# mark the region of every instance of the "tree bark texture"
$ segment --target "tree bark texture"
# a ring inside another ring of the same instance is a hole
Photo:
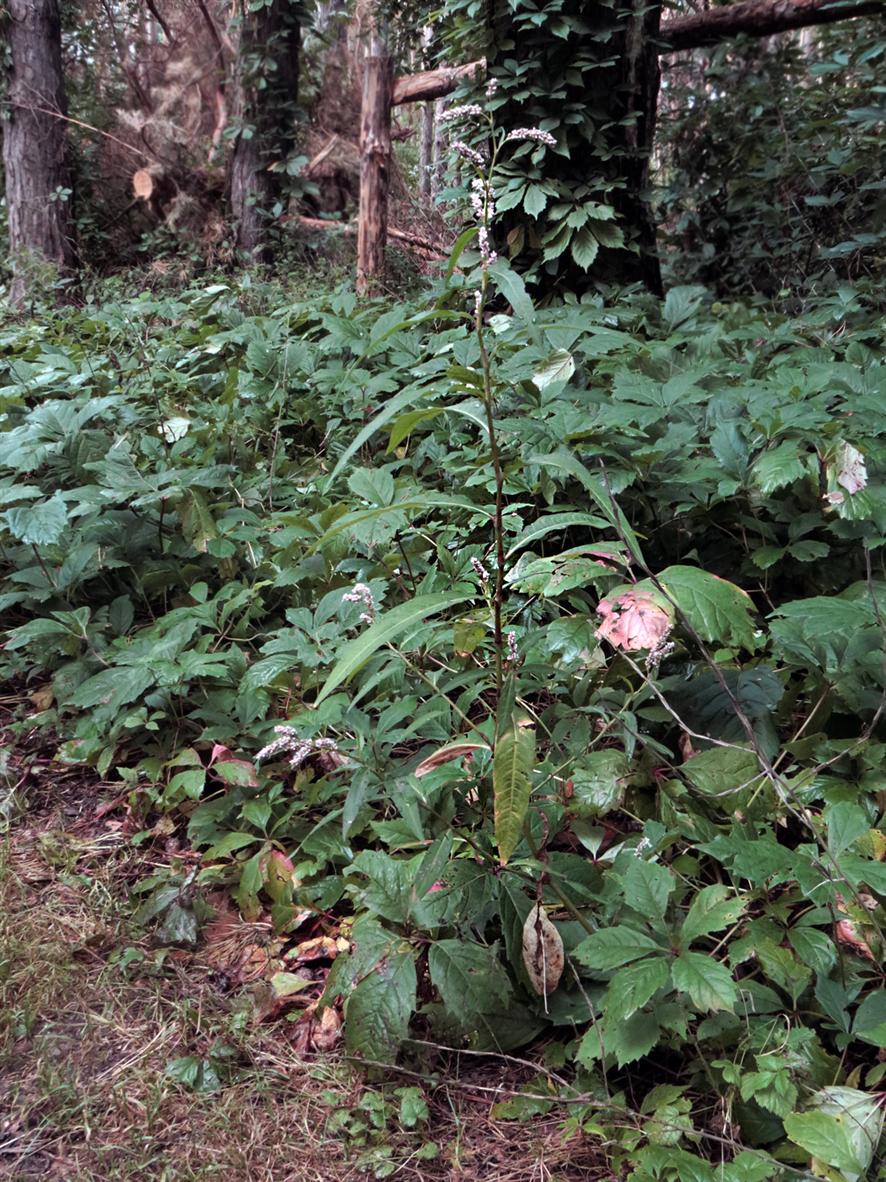
[[[269,171],[270,164],[284,159],[295,145],[296,127],[295,107],[298,99],[300,35],[298,8],[294,0],[275,0],[268,6],[251,13],[245,0],[241,0],[241,30],[238,54],[240,132],[235,142],[230,169],[230,204],[237,248],[257,261],[266,257],[267,210],[283,193],[284,174]]]
[[[394,105],[419,101],[424,102],[440,98],[449,94],[462,84],[471,81],[474,77],[485,73],[486,65],[485,58],[460,66],[449,66],[399,77],[394,81],[392,101]]]
[[[10,56],[6,118],[3,124],[3,148],[10,256],[14,268],[9,300],[19,306],[29,296],[30,262],[41,259],[56,266],[62,273],[73,270],[76,262],[71,201],[73,182],[67,151],[65,124],[66,104],[62,69],[60,20],[57,0],[7,0],[5,28]],[[63,197],[58,190],[68,190]]]
[[[692,15],[669,20],[661,24],[659,52],[663,54],[714,45],[729,38],[744,34],[757,37],[764,37],[790,30],[835,22],[851,18],[879,13],[886,16],[886,4],[881,0],[861,0],[855,3],[836,0],[744,0]]]
[[[376,292],[384,272],[391,159],[391,117],[393,82],[392,62],[385,38],[374,28],[370,35],[368,53],[365,63],[360,132],[361,163],[357,255],[357,292],[369,296]]]
[[[434,105],[431,101],[422,105],[421,114],[419,167],[419,194],[422,201],[425,205],[431,204],[432,196],[432,173],[434,165]]]

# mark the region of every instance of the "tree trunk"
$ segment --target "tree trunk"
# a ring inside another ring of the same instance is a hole
[[[745,0],[688,16],[667,20],[660,29],[661,53],[676,52],[715,44],[740,34],[763,37],[790,30],[840,21],[845,19],[886,12],[883,0],[858,0],[854,3],[835,0]]]
[[[505,129],[552,127],[565,153],[548,148],[538,166],[528,170],[534,197],[543,192],[543,210],[533,201],[501,214],[499,244],[519,270],[526,272],[538,296],[592,291],[599,282],[640,283],[659,294],[661,279],[655,243],[655,226],[646,196],[649,158],[653,142],[659,80],[657,42],[660,9],[646,0],[613,0],[612,4],[566,0],[557,11],[570,32],[555,37],[546,25],[536,25],[529,2],[513,7],[509,0],[495,0],[489,73],[499,82],[498,95],[507,101],[496,110],[496,123]],[[526,174],[527,155],[503,161],[505,173]],[[586,232],[565,222],[564,203],[579,217],[587,213]],[[615,210],[615,219],[604,210],[602,223],[597,216],[601,205]],[[519,76],[513,74],[513,60],[521,62]]]
[[[3,125],[3,147],[10,256],[14,272],[9,297],[14,306],[23,304],[39,274],[35,264],[44,261],[61,275],[72,272],[76,263],[72,215],[72,175],[67,154],[64,117],[66,109],[61,53],[61,31],[57,0],[7,0],[7,31],[10,67],[8,77],[8,116]]]
[[[300,28],[297,3],[293,0],[272,0],[271,4],[256,11],[249,11],[247,0],[241,0],[241,28],[238,52],[239,97],[241,129],[235,142],[230,169],[230,204],[237,248],[253,259],[266,259],[266,232],[269,211],[284,192],[284,173],[269,171],[271,164],[282,163],[295,145],[299,70]]]
[[[419,192],[422,202],[426,205],[430,204],[432,197],[432,182],[434,135],[434,103],[427,102],[422,105],[421,119],[419,169]]]
[[[393,80],[392,62],[385,39],[381,32],[374,26],[370,34],[368,54],[365,64],[360,133],[361,164],[357,259],[357,289],[360,294],[374,294],[384,271],[391,155],[391,115]]]

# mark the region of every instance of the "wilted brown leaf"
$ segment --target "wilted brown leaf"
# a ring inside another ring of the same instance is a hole
[[[564,969],[565,962],[563,941],[557,929],[548,917],[540,901],[532,908],[524,924],[522,940],[523,962],[533,990],[545,999],[545,1007],[547,1011],[547,997],[557,989]]]
[[[421,778],[436,768],[461,757],[470,755],[477,750],[490,750],[486,743],[456,742],[440,748],[422,761],[414,771],[415,778]]]

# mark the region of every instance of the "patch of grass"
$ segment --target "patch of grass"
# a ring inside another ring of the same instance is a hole
[[[22,833],[5,842],[0,858],[0,1093],[4,1098],[0,1127],[0,1174],[18,1179],[57,1177],[86,1182],[114,1182],[141,1176],[158,1179],[273,1178],[335,1179],[349,1174],[339,1143],[322,1136],[331,1109],[326,1091],[348,1097],[353,1089],[346,1069],[333,1061],[307,1064],[286,1057],[284,1045],[274,1047],[274,1068],[262,1061],[263,1031],[248,1046],[229,1002],[205,979],[188,978],[188,965],[170,960],[133,940],[113,880],[127,854],[107,849],[107,842],[81,843],[57,833]],[[183,1057],[208,1055],[221,1041],[228,1049],[226,1086],[209,1095],[187,1090],[167,1073],[170,1063]],[[63,868],[75,856],[76,869]]]
[[[15,1180],[62,1179],[66,1182],[201,1182],[222,1177],[231,1182],[349,1182],[393,1176],[424,1180],[551,1182],[607,1176],[594,1145],[565,1142],[557,1113],[520,1128],[490,1118],[491,1105],[524,1083],[507,1065],[488,1059],[462,1073],[455,1062],[437,1075],[434,1088],[406,1075],[367,1087],[347,1064],[333,1055],[305,1060],[291,1050],[286,1019],[262,1026],[250,1023],[249,994],[225,995],[199,955],[154,948],[142,933],[132,930],[126,885],[150,868],[133,866],[133,849],[114,828],[83,836],[84,817],[71,821],[73,781],[49,818],[28,815],[0,841],[0,1175]],[[216,1090],[200,1092],[181,1083],[190,1066],[201,1065],[219,1077]]]

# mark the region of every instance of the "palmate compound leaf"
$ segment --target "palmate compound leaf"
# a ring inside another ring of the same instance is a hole
[[[524,924],[522,936],[522,958],[529,980],[534,992],[545,999],[545,1008],[547,1011],[547,999],[558,987],[565,965],[563,940],[559,932],[549,918],[542,904],[538,902],[531,910]]]
[[[320,703],[358,671],[379,648],[395,639],[430,616],[468,600],[469,596],[444,593],[434,593],[419,596],[380,615],[365,631],[342,647],[335,663],[317,697],[316,704]]]
[[[535,731],[529,720],[515,713],[496,741],[493,758],[494,825],[496,844],[502,866],[507,863],[517,846],[528,811],[531,792],[531,775],[535,761]]]

